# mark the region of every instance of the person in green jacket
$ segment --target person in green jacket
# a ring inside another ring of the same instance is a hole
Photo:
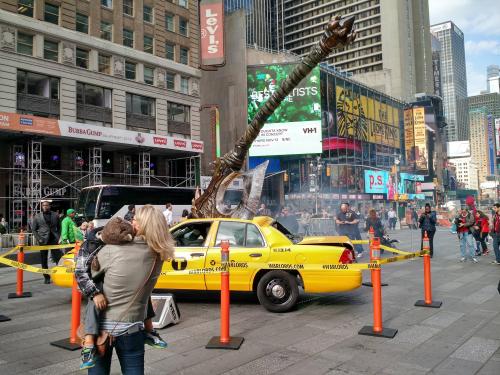
[[[60,243],[75,243],[76,240],[81,241],[84,239],[81,233],[78,229],[74,221],[75,211],[74,209],[67,209],[66,216],[63,220],[61,224],[61,230]]]

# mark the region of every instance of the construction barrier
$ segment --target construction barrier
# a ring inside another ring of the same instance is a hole
[[[23,231],[21,230],[19,237],[19,244],[17,248],[17,262],[20,266],[17,268],[16,289],[16,293],[9,293],[8,296],[9,299],[16,298],[23,298],[32,297],[32,292],[24,292],[23,289],[24,267],[20,265],[24,265],[24,252],[23,248],[25,241],[25,236]]]
[[[365,335],[389,338],[393,338],[397,333],[397,329],[387,328],[383,328],[382,315],[382,300],[381,277],[381,269],[371,269],[371,276],[373,295],[373,326],[364,326],[358,333],[361,335]],[[370,258],[376,261],[380,260],[380,238],[375,238],[371,241],[372,245],[370,251]]]
[[[73,351],[77,350],[81,348],[81,341],[79,337],[77,332],[80,325],[81,299],[81,293],[78,288],[75,276],[73,274],[72,299],[72,310],[71,317],[70,336],[69,338],[56,341],[50,343],[51,345],[68,350]],[[80,244],[77,242],[75,245],[75,255],[74,253],[75,262],[79,250]]]
[[[418,300],[415,304],[415,306],[425,307],[440,308],[443,302],[439,301],[433,301],[432,298],[431,273],[431,267],[430,252],[429,239],[425,230],[423,241],[423,249],[424,275],[424,300]]]
[[[230,294],[229,279],[230,277],[228,263],[229,265],[229,240],[221,241],[221,264],[224,269],[221,273],[221,323],[220,336],[213,336],[206,346],[206,349],[227,349],[238,350],[244,341],[244,337],[230,337]]]

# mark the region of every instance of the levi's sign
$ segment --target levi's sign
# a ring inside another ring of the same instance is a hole
[[[218,66],[223,65],[225,61],[224,46],[224,8],[222,0],[202,0],[200,6],[200,18],[201,40],[201,53],[202,65],[213,66]]]

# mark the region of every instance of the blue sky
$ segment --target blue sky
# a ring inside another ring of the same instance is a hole
[[[486,67],[491,64],[500,65],[500,0],[429,0],[431,26],[433,24],[451,20],[464,32],[467,70],[468,96],[477,95],[482,90],[486,90]]]

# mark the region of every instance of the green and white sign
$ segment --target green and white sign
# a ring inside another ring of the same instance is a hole
[[[290,94],[268,120],[250,149],[249,156],[266,156],[322,153],[320,89],[320,73],[319,68],[315,68]],[[292,71],[296,64],[283,64],[281,65],[270,65],[251,67],[247,67],[248,109],[248,122],[250,123],[259,109]]]

